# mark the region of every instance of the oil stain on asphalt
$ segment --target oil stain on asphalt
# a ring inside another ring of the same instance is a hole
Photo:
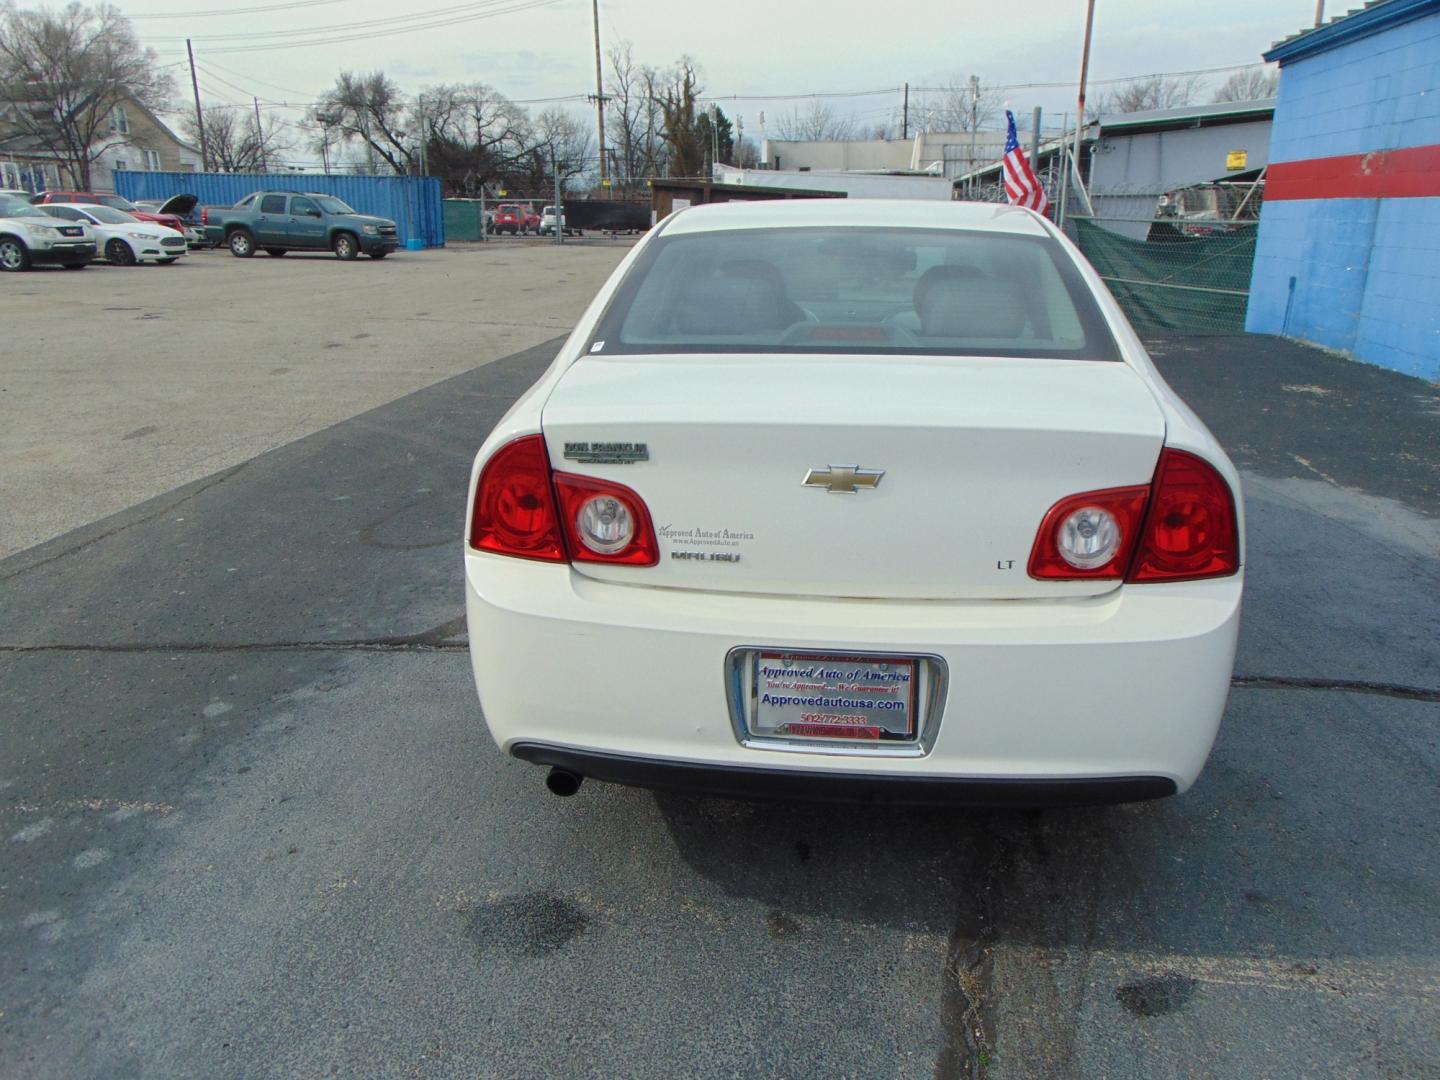
[[[467,933],[482,951],[497,948],[529,957],[546,956],[559,950],[586,932],[590,921],[588,916],[568,900],[544,890],[481,903],[467,913]]]
[[[1193,997],[1196,983],[1194,979],[1174,973],[1167,973],[1137,980],[1123,985],[1117,989],[1115,997],[1133,1016],[1152,1017],[1173,1013],[1184,1007]]]

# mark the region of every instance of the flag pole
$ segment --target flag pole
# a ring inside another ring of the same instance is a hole
[[[1080,161],[1081,143],[1085,117],[1086,96],[1095,4],[1095,0],[1087,0],[1087,11],[1082,56],[1077,107],[1077,119],[1071,163],[1075,171],[1075,178],[1077,185],[1081,183]]]

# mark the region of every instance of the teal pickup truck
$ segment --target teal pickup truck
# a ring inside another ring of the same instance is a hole
[[[235,256],[247,259],[259,249],[278,257],[292,250],[331,250],[341,260],[352,260],[362,253],[379,260],[399,247],[398,228],[392,220],[360,214],[334,195],[321,193],[284,191],[256,191],[230,208],[206,207],[201,212],[202,228],[210,242],[228,247]]]

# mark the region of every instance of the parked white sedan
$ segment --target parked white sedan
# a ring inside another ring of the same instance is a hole
[[[100,258],[114,265],[127,266],[149,261],[164,265],[172,264],[188,252],[187,240],[181,232],[156,223],[142,221],[123,211],[107,206],[94,204],[50,203],[38,207],[51,216],[87,224],[96,235]]]
[[[503,751],[546,767],[551,791],[572,795],[583,778],[751,795],[1019,804],[1132,800],[1172,795],[1194,783],[1212,747],[1227,697],[1242,601],[1243,525],[1238,475],[1215,439],[1161,378],[1099,277],[1048,221],[1028,210],[979,204],[820,200],[711,205],[671,215],[631,252],[589,308],[547,371],[486,438],[472,470],[465,568],[470,653],[485,720]]]

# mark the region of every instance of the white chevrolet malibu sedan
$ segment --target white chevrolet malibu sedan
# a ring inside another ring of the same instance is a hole
[[[1243,525],[1238,475],[1215,439],[1162,379],[1097,274],[1050,222],[1029,210],[981,204],[822,200],[716,204],[667,217],[622,262],[539,381],[521,397],[480,448],[471,479],[465,571],[470,653],[484,717],[503,751],[547,768],[550,790],[572,795],[583,778],[751,796],[1006,804],[1124,801],[1167,796],[1191,787],[1209,756],[1228,694],[1242,597]]]

